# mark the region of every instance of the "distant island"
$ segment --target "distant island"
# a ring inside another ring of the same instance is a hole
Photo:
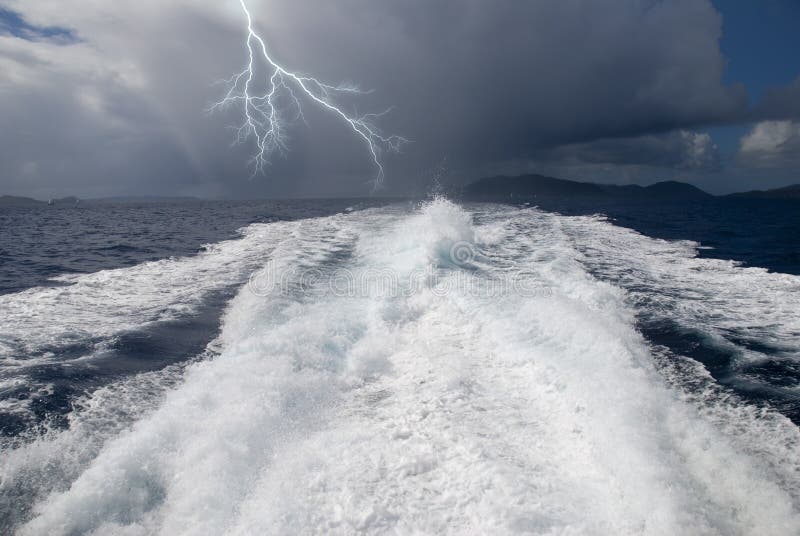
[[[800,184],[797,184],[770,190],[754,190],[746,192],[730,194],[725,197],[738,198],[778,199],[800,199]]]
[[[496,176],[479,179],[459,189],[452,189],[447,193],[452,197],[469,201],[512,202],[524,202],[536,200],[555,200],[564,199],[610,201],[691,201],[717,198],[740,199],[777,199],[800,200],[800,184],[767,190],[755,190],[718,196],[706,192],[690,184],[677,181],[662,181],[648,186],[604,184],[569,180],[534,174],[516,176]],[[126,196],[82,200],[72,196],[44,201],[26,197],[3,195],[0,199],[0,207],[74,206],[84,204],[143,204],[181,202],[200,202],[204,199],[193,197]]]
[[[45,202],[36,200],[31,198],[16,196],[2,195],[4,196],[0,196],[0,207],[7,207],[11,206],[16,207],[39,206],[48,204]]]
[[[676,181],[663,181],[648,186],[603,184],[568,180],[533,174],[517,176],[497,176],[480,179],[468,185],[455,195],[461,199],[476,201],[527,201],[535,199],[549,199],[566,198],[575,199],[663,201],[690,201],[708,199],[716,197],[729,198],[784,199],[800,199],[800,184],[771,190],[745,192],[720,196],[714,196],[690,184]]]
[[[4,195],[0,197],[0,207],[33,207],[53,205],[54,206],[73,206],[81,204],[145,204],[171,202],[179,202],[200,201],[200,198],[190,197],[169,197],[147,196],[129,196],[98,198],[84,200],[71,196],[43,201],[27,197]]]
[[[44,201],[37,200],[32,198],[16,196],[2,195],[4,196],[0,196],[0,207],[8,206],[19,207],[27,207],[53,205],[59,205],[74,206],[81,201],[77,198],[72,196]]]

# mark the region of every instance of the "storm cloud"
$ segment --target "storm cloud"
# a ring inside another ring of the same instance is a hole
[[[401,154],[387,156],[386,194],[421,193],[431,182],[427,171],[446,158],[450,181],[461,182],[489,173],[547,169],[554,174],[586,173],[585,180],[655,180],[661,175],[719,173],[720,157],[703,127],[744,121],[751,112],[744,87],[722,83],[726,62],[719,49],[722,19],[709,1],[677,0],[521,2],[517,0],[307,0],[250,0],[251,10],[274,55],[292,68],[333,82],[351,81],[372,92],[357,101],[359,112],[393,110],[380,120],[384,130],[411,139]],[[26,32],[0,32],[0,184],[6,193],[52,195],[183,194],[228,196],[367,195],[373,171],[362,144],[331,116],[306,107],[308,124],[292,128],[291,153],[275,160],[265,176],[249,179],[251,145],[231,146],[235,111],[211,115],[205,112],[223,89],[213,83],[241,69],[245,61],[243,16],[236,1],[74,0],[7,0],[0,3],[26,23]],[[771,93],[764,100],[764,118],[781,119],[797,104],[791,87]]]

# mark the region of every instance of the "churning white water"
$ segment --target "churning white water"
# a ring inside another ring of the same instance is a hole
[[[702,367],[682,372],[657,365],[657,353],[636,330],[633,292],[597,279],[586,267],[593,262],[611,276],[627,262],[652,285],[700,292],[723,285],[746,292],[748,278],[757,278],[770,290],[796,300],[797,278],[744,270],[713,260],[699,270],[690,246],[649,239],[595,218],[569,218],[543,212],[486,205],[465,208],[439,199],[412,211],[391,207],[298,222],[252,225],[244,237],[198,257],[82,277],[70,290],[37,289],[3,299],[47,304],[55,292],[73,293],[53,306],[82,314],[67,321],[101,331],[148,320],[156,309],[174,312],[230,274],[237,278],[263,267],[227,306],[218,340],[194,364],[148,373],[101,389],[70,416],[71,427],[2,452],[0,492],[6,497],[26,496],[33,507],[18,516],[16,530],[22,535],[259,534],[800,534],[800,432],[779,414],[755,410],[736,399],[681,391],[674,374],[703,374]],[[59,337],[61,331],[18,307],[19,329],[42,329],[35,337]],[[744,321],[741,311],[716,292],[716,327]],[[788,344],[796,329],[770,311],[761,327]],[[110,285],[99,304],[79,294],[102,278]],[[708,301],[681,309],[683,315],[709,318]],[[749,324],[755,331],[759,305]]]

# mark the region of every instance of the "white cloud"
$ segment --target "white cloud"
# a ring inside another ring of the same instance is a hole
[[[706,171],[719,169],[720,157],[718,148],[709,134],[685,130],[678,130],[664,134],[655,134],[629,138],[614,138],[597,140],[590,142],[560,146],[554,150],[545,152],[539,157],[557,162],[561,161],[573,164],[585,164],[611,166],[628,166]]]
[[[740,140],[739,158],[742,163],[753,167],[776,168],[800,165],[800,123],[787,120],[783,121],[767,121],[759,123],[753,127],[751,131]]]
[[[719,151],[717,146],[709,134],[705,133],[700,133],[682,130],[679,135],[682,142],[681,146],[683,154],[682,161],[677,167],[681,169],[707,169],[719,167]]]

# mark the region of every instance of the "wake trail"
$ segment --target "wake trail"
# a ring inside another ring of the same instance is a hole
[[[618,534],[788,534],[800,531],[800,497],[796,478],[798,431],[788,420],[775,417],[760,436],[735,434],[724,422],[744,427],[760,423],[758,415],[735,411],[738,401],[719,402],[713,407],[676,390],[655,357],[655,351],[637,330],[630,292],[590,275],[574,220],[543,212],[486,205],[465,208],[439,198],[413,210],[381,209],[302,224],[297,235],[270,246],[270,274],[289,283],[282,291],[254,292],[246,285],[226,308],[216,356],[191,365],[152,410],[108,439],[73,475],[70,485],[41,490],[19,534],[238,534],[271,533],[341,534],[425,533]],[[380,292],[371,279],[376,274],[393,274],[393,292]],[[329,280],[345,268],[347,285],[332,293]],[[23,448],[3,474],[15,479],[14,467],[27,451]],[[297,266],[316,270],[324,277],[304,278]]]

